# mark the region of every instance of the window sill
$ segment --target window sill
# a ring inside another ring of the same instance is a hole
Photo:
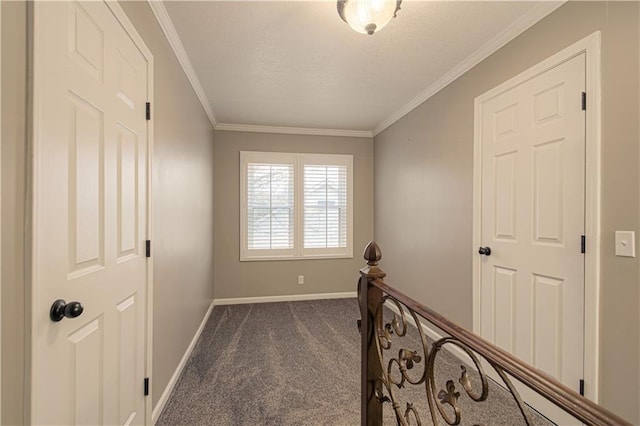
[[[260,256],[242,257],[241,255],[240,262],[267,261],[288,261],[311,260],[320,260],[343,259],[351,259],[354,257],[353,254],[345,254],[341,255],[333,254],[329,254],[325,255],[317,255],[295,256]]]

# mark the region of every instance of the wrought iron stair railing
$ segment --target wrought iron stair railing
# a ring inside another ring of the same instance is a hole
[[[445,345],[452,345],[462,350],[470,362],[461,366],[461,375],[457,381],[472,401],[479,402],[485,401],[490,391],[489,380],[483,365],[492,367],[515,402],[524,424],[533,425],[530,414],[509,376],[514,378],[580,422],[589,425],[629,425],[631,424],[579,394],[543,372],[534,368],[484,339],[448,320],[431,309],[405,295],[384,282],[386,273],[377,266],[382,256],[379,248],[373,240],[366,248],[364,254],[367,265],[360,271],[361,275],[358,284],[358,299],[362,316],[358,323],[361,333],[361,425],[381,425],[383,421],[383,404],[392,409],[398,425],[444,424],[455,425],[460,424],[465,413],[458,404],[459,392],[454,381],[449,379],[443,389],[438,389],[434,376],[434,365],[437,355]],[[418,348],[395,347],[392,343],[396,337],[404,337],[412,324],[423,324],[424,320],[448,335],[431,343],[420,325],[413,330],[419,335]],[[424,396],[427,400],[430,422],[423,423],[420,414],[412,402],[401,405],[396,392],[400,389],[411,385],[424,387]],[[395,306],[392,318],[384,317],[384,304]],[[473,382],[467,370],[469,365],[476,369]]]

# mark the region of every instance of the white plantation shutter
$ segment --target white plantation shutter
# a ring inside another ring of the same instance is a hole
[[[257,260],[352,257],[352,227],[353,157],[348,155],[301,154],[256,152],[241,151],[240,155],[241,165],[241,230],[240,261]]]
[[[247,241],[249,250],[292,249],[294,245],[294,168],[292,164],[278,164],[248,163],[247,168]]]
[[[304,209],[303,213],[304,227],[304,248],[342,248],[347,246],[347,233],[348,229],[347,218],[347,167],[343,165],[304,165]]]

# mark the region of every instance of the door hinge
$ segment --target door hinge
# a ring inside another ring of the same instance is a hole
[[[585,235],[582,235],[581,238],[581,252],[583,255],[586,251],[586,239]]]
[[[150,240],[146,240],[145,244],[146,256],[147,258],[151,257],[151,242]]]
[[[582,92],[582,110],[586,110],[587,102],[587,96],[586,92]]]
[[[579,384],[579,391],[580,395],[584,396],[584,379],[580,379]]]
[[[151,120],[151,106],[150,102],[146,102],[146,120]]]
[[[145,378],[144,379],[144,396],[148,396],[149,394],[149,378],[147,377]]]

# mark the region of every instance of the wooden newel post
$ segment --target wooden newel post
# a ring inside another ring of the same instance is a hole
[[[364,258],[368,265],[360,270],[361,276],[358,283],[358,297],[361,314],[360,332],[361,336],[361,425],[365,426],[382,425],[382,404],[376,397],[376,388],[380,395],[381,383],[375,379],[381,377],[382,372],[375,341],[375,313],[382,299],[382,291],[377,287],[371,284],[374,280],[384,278],[387,274],[377,266],[382,257],[381,250],[375,242],[371,241],[364,250]]]

